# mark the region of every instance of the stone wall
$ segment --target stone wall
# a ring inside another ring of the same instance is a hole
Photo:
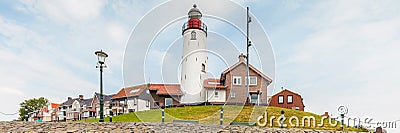
[[[291,129],[267,128],[260,127],[256,126],[231,126],[207,125],[198,124],[180,123],[167,123],[163,124],[159,123],[117,123],[119,122],[111,123],[107,122],[101,123],[91,123],[69,122],[54,122],[44,123],[22,122],[0,122],[0,132],[29,132],[34,133],[41,132],[45,133],[50,132],[64,133],[71,132],[121,132],[145,132],[149,133],[166,132],[174,133],[179,132],[215,132],[222,133],[235,132],[239,133],[244,132],[255,133],[260,132],[283,133],[343,133],[339,131],[317,131],[313,130]]]

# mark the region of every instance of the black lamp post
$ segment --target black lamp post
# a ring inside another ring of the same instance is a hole
[[[96,55],[98,56],[98,65],[95,67],[100,69],[100,99],[99,97],[100,101],[100,118],[99,122],[104,122],[104,118],[103,107],[104,106],[103,101],[103,91],[102,76],[103,68],[106,68],[105,62],[105,58],[109,56],[104,52],[102,50],[100,51],[96,51],[95,54]]]

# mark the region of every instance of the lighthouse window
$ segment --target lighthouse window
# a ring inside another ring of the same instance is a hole
[[[202,72],[205,72],[205,64],[202,64]]]
[[[191,40],[196,40],[196,33],[197,32],[193,31],[191,33]]]

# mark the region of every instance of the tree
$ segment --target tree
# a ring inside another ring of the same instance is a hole
[[[23,101],[25,102],[20,103],[21,108],[19,110],[19,120],[23,120],[25,113],[25,107],[27,108],[27,112],[32,112],[40,109],[47,105],[48,105],[48,100],[46,98],[42,97],[41,97],[37,99],[35,98],[27,100]]]

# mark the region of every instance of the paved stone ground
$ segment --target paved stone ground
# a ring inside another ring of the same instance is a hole
[[[271,133],[343,133],[339,131],[316,131],[312,130],[292,129],[267,128],[255,126],[231,126],[207,125],[198,124],[180,123],[167,123],[163,124],[159,123],[111,123],[107,122],[101,123],[90,123],[68,122],[47,122],[42,123],[26,122],[0,122],[0,132],[10,132],[43,133],[63,133],[86,132],[92,133],[99,132],[118,132],[151,133],[187,133],[207,133],[211,132],[218,133],[256,133],[260,132]]]

